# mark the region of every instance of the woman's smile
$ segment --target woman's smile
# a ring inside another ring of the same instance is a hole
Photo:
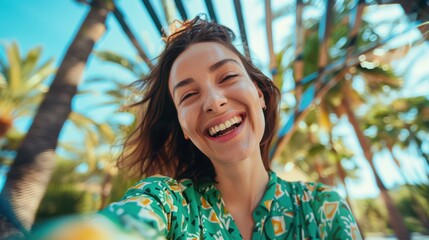
[[[231,131],[242,123],[242,118],[239,114],[238,116],[235,116],[223,122],[208,129],[208,132],[211,137],[215,137],[224,135],[229,132]]]
[[[226,142],[232,139],[238,135],[239,135],[243,128],[245,121],[245,117],[240,116],[242,115],[237,115],[224,122],[220,124],[210,128],[207,133],[208,133],[208,138],[216,142]]]

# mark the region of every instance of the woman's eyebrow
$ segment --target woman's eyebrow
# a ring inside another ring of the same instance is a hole
[[[194,79],[190,78],[187,78],[179,82],[174,86],[173,91],[173,97],[175,92],[178,88],[180,88],[190,84],[194,82]]]
[[[215,63],[209,67],[209,71],[212,72],[213,72],[222,66],[229,62],[233,62],[239,66],[240,66],[237,60],[229,58],[225,58],[227,59],[224,59]]]

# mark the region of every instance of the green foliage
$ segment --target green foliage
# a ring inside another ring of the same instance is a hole
[[[13,42],[4,46],[1,50],[5,51],[0,56],[5,56],[5,58],[0,58],[0,164],[10,165],[15,155],[15,151],[20,144],[25,134],[21,132],[14,125],[16,121],[25,117],[32,117],[44,96],[47,90],[47,81],[55,71],[53,67],[53,58],[41,63],[42,55],[42,48],[38,47],[30,49],[26,55],[22,56],[17,43]]]
[[[388,226],[388,218],[387,213],[380,199],[374,199],[368,198],[370,199],[357,199],[352,202],[354,202],[353,206],[355,211],[356,217],[360,219],[364,219],[364,221],[361,221],[361,229],[365,234],[372,233],[378,233],[391,234],[392,230]]]
[[[303,56],[305,64],[304,65],[304,76],[307,76],[313,73],[318,71],[319,66],[318,68],[319,49],[320,45],[319,44],[318,35],[317,31],[313,31],[309,30],[309,32],[307,35],[306,43],[304,46]]]
[[[419,193],[419,191],[415,191],[416,188],[420,188],[422,187],[428,189],[428,185],[412,185],[410,186],[404,186],[396,191],[392,191],[392,196],[394,196],[394,200],[397,207],[404,217],[405,223],[407,227],[410,231],[424,233],[428,234],[429,231],[424,225],[419,214],[429,218],[429,204],[426,197]]]
[[[38,221],[43,221],[48,219],[80,213],[88,212],[97,209],[90,207],[94,203],[90,203],[91,199],[91,194],[84,191],[76,189],[76,186],[71,184],[67,185],[60,185],[50,184],[38,210],[36,217]]]
[[[120,173],[116,175],[115,175],[112,180],[112,189],[109,197],[108,202],[112,202],[119,201],[124,195],[126,190],[130,187],[137,183],[140,179],[127,177],[125,173]]]
[[[308,114],[304,122],[300,122],[298,129],[294,131],[289,142],[285,147],[283,154],[280,158],[283,163],[293,162],[306,173],[310,176],[311,180],[323,182],[330,185],[344,185],[344,181],[343,177],[353,178],[357,178],[357,173],[358,168],[356,164],[351,160],[354,155],[344,144],[341,138],[333,137],[329,134],[332,129],[322,129],[321,119],[319,116],[320,108],[313,108]],[[346,169],[341,162],[348,162]]]
[[[57,165],[52,176],[45,195],[38,210],[36,217],[37,221],[43,221],[51,218],[93,211],[97,209],[97,200],[96,195],[92,192],[88,191],[89,187],[86,176],[76,171],[76,167],[78,166],[79,162],[58,158],[56,159]]]
[[[0,159],[1,163],[10,165],[15,155],[15,151],[18,147],[25,134],[17,130],[13,124],[17,119],[24,117],[31,117],[41,102],[48,88],[47,80],[55,71],[52,58],[45,62],[41,62],[42,56],[42,48],[32,48],[25,56],[22,57],[17,43],[14,42],[4,48],[6,59],[0,59]],[[82,160],[86,160],[95,164],[97,161],[94,149],[103,145],[112,145],[118,136],[118,127],[122,131],[123,126],[105,122],[99,123],[89,117],[85,114],[73,111],[70,115],[69,120],[84,136],[85,141],[80,145],[73,144],[73,147],[68,147],[66,143],[60,141],[60,148],[64,147],[60,152],[67,152],[67,150],[71,150],[68,154],[74,155],[75,151],[81,151],[86,153],[82,159],[82,153],[80,156]],[[125,94],[117,94],[115,98],[116,103]],[[116,89],[125,89],[122,85]],[[112,53],[106,56],[114,56]]]
[[[96,57],[106,62],[114,64],[119,66],[129,71],[133,74],[137,76],[139,78],[143,78],[146,74],[146,69],[142,66],[142,61],[138,56],[136,60],[130,59],[119,54],[111,51],[95,51],[94,53]]]
[[[387,103],[376,103],[369,109],[362,119],[362,127],[367,131],[366,135],[371,141],[372,145],[375,150],[380,150],[387,149],[394,155],[393,150],[395,146],[402,148],[416,148],[420,157],[426,161],[422,164],[429,169],[429,162],[428,155],[424,148],[425,141],[425,137],[429,132],[429,116],[428,111],[429,101],[426,97],[418,96],[417,97],[399,98]],[[397,164],[400,169],[401,166],[399,161]]]
[[[101,186],[102,179],[106,174],[104,170],[99,172],[91,171],[82,172],[76,170],[81,163],[78,161],[56,158],[57,165],[50,182],[46,193],[42,201],[37,214],[37,221],[41,222],[52,218],[96,211],[100,208],[101,200]],[[111,181],[112,189],[106,203],[120,200],[128,188],[136,183],[139,179],[126,177],[125,174],[119,174],[115,173]]]
[[[49,60],[43,63],[40,62],[42,57],[41,48],[33,48],[24,56],[22,57],[17,43],[14,42],[9,45],[2,46],[6,57],[5,59],[0,58],[0,139],[4,136],[18,118],[25,116],[32,116],[47,90],[46,81],[55,71],[53,67],[53,59]]]
[[[413,185],[411,186],[401,186],[391,191],[390,193],[393,197],[394,203],[403,217],[407,228],[412,232],[417,232],[423,234],[427,234],[429,233],[427,228],[422,221],[416,211],[420,211],[424,216],[429,217],[429,203],[424,192],[416,191],[417,188],[423,188],[427,190],[429,189],[429,185]],[[382,233],[387,235],[394,233],[388,222],[388,216],[381,200],[382,199],[369,198],[365,199],[357,199],[353,200],[353,204],[356,216],[360,219],[365,219],[365,221],[361,221],[361,228],[367,235],[371,235],[371,233]],[[417,199],[418,204],[415,203]]]

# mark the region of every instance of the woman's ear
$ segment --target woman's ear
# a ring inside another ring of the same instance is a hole
[[[187,141],[188,140],[190,139],[188,135],[184,132],[183,131],[184,137]]]
[[[180,130],[182,131],[183,135],[185,140],[189,140],[190,139],[189,136],[184,130],[181,124],[179,123]]]
[[[256,85],[257,93],[258,91],[258,96],[260,101],[260,105],[263,110],[267,109],[266,108],[265,100],[263,92],[261,91],[259,87],[255,84]]]

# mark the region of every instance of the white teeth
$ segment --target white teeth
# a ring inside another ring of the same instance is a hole
[[[235,116],[230,119],[226,121],[225,122],[218,125],[210,128],[209,131],[209,133],[212,137],[220,131],[222,131],[230,127],[235,124],[243,122],[241,116]]]
[[[226,128],[228,128],[232,125],[230,121],[228,119],[225,123]]]

